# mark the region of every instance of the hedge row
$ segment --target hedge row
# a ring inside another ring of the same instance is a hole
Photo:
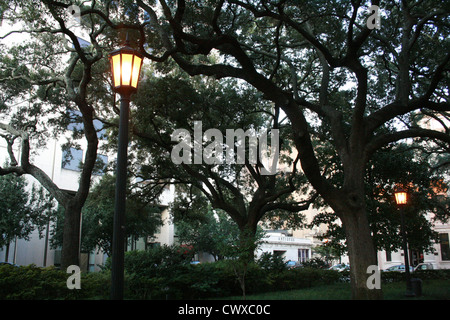
[[[125,279],[125,299],[192,299],[217,298],[242,294],[240,283],[237,279],[236,272],[242,271],[229,261],[223,261],[194,265],[185,262],[159,257],[159,263],[155,263],[155,257],[145,252],[139,253],[127,253],[125,261],[126,274]],[[66,282],[70,274],[54,268],[40,268],[33,265],[22,267],[16,267],[8,265],[0,265],[0,299],[51,299],[108,299],[110,290],[110,270],[93,273],[81,273],[81,290],[71,290],[67,288]],[[263,266],[256,264],[249,264],[246,269],[245,286],[247,294],[286,290],[300,289],[323,284],[331,284],[339,281],[348,280],[348,273],[322,269],[302,268],[290,270]],[[417,277],[423,280],[432,279],[450,279],[450,270],[425,270],[412,273],[412,277]],[[404,281],[404,274],[396,272],[382,272],[382,278],[383,282]]]
[[[437,279],[446,280],[450,279],[450,269],[440,269],[436,270],[421,270],[415,271],[411,273],[411,278],[418,278],[422,280],[428,280]],[[381,278],[383,282],[394,282],[405,281],[405,273],[398,272],[389,272],[381,272]]]
[[[106,272],[97,273],[81,273],[81,290],[71,289],[67,289],[67,280],[70,274],[52,267],[43,268],[32,265],[19,267],[15,266],[2,264],[0,267],[0,299],[23,300],[62,300],[85,299],[105,298],[109,296],[110,277]]]
[[[173,269],[160,269],[151,276],[146,272],[128,274],[127,281],[130,296],[137,299],[196,299],[242,295],[242,290],[233,267],[228,262],[217,262],[194,265],[181,265]],[[275,273],[261,268],[257,264],[252,264],[247,267],[245,279],[245,290],[247,294],[284,290],[299,289],[321,284],[330,284],[338,281],[340,277],[339,273],[335,271],[314,269],[293,269]]]
[[[341,276],[339,272],[335,271],[308,268],[294,269],[289,270],[276,259],[265,259],[259,263],[252,263],[244,267],[235,261],[231,260],[224,260],[213,263],[208,263],[192,265],[179,254],[176,249],[167,247],[149,251],[134,251],[126,253],[125,262],[125,268],[127,275],[127,281],[128,295],[136,299],[197,299],[229,296],[242,294],[241,284],[238,280],[238,276],[245,272],[245,293],[249,294],[282,290],[298,289],[321,284],[329,284],[338,281]]]
[[[125,291],[124,295],[126,299],[199,299],[230,296],[242,294],[240,283],[237,279],[234,268],[228,263],[218,262],[195,265],[183,264],[168,266],[154,266],[150,268],[134,269],[126,268],[125,281]],[[108,299],[110,290],[110,270],[93,273],[81,273],[81,290],[67,288],[67,280],[70,275],[63,271],[53,268],[41,268],[33,265],[20,267],[5,265],[0,265],[0,299],[52,300],[59,299],[63,300],[82,299]],[[288,290],[308,287],[319,284],[326,284],[338,281],[340,275],[336,271],[306,269],[285,270],[281,272],[275,272],[262,268],[255,264],[250,264],[247,269],[245,281],[247,294],[280,290]]]

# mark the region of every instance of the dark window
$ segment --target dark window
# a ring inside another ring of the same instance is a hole
[[[83,151],[79,149],[71,148],[67,150],[63,150],[62,167],[62,168],[75,171],[81,171],[81,166],[83,158]]]
[[[386,251],[386,261],[392,261],[391,252],[392,251]]]
[[[93,174],[98,175],[103,175],[105,172],[108,162],[108,157],[104,155],[98,154],[97,157],[95,165]]]
[[[298,249],[298,261],[301,262],[305,262],[309,260],[309,249]]]
[[[68,130],[74,131],[78,132],[83,131],[84,126],[82,120],[82,115],[80,111],[76,110],[77,111],[69,111],[70,122],[67,127]],[[106,139],[106,131],[104,128],[103,123],[99,120],[94,118],[93,123],[94,127],[97,133],[97,137],[102,140]]]
[[[447,233],[440,233],[439,236],[440,241],[441,257],[443,261],[449,261],[450,259],[450,253],[449,238],[449,234]]]

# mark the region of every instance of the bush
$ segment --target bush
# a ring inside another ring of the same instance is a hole
[[[410,273],[412,278],[418,278],[424,280],[442,279],[440,280],[450,279],[450,269],[440,269],[436,270],[420,270]],[[383,282],[389,282],[387,283],[394,282],[405,281],[405,272],[400,272],[391,271],[387,272],[381,272],[381,278]]]
[[[271,271],[276,272],[281,272],[285,270],[286,269],[286,265],[282,256],[267,252],[263,252],[257,262],[257,263],[262,269]]]
[[[60,300],[79,299],[86,299],[95,297],[104,298],[108,296],[109,292],[109,277],[102,273],[95,273],[91,274],[81,273],[81,290],[71,290],[67,288],[67,280],[70,275],[53,267],[41,268],[34,265],[19,267],[8,265],[0,265],[0,299],[29,300],[51,300],[56,299]]]
[[[44,297],[47,299],[54,299],[61,295],[63,288],[66,284],[66,279],[62,278],[63,274],[55,269],[51,268],[39,268],[33,265],[22,267],[17,267],[9,265],[0,265],[0,299],[25,299],[29,300]]]
[[[164,246],[145,251],[134,251],[126,252],[124,264],[126,276],[126,284],[130,292],[131,297],[137,299],[165,299],[170,297],[174,299],[183,298],[185,286],[189,285],[189,270],[193,267],[189,263],[190,257],[185,255],[182,248],[175,246]]]
[[[322,269],[328,269],[329,267],[328,263],[324,260],[320,258],[316,257],[308,260],[309,261],[303,262],[303,266],[307,268]]]
[[[234,260],[224,260],[212,263],[204,263],[196,265],[191,265],[187,256],[182,255],[177,247],[160,247],[147,251],[135,251],[127,252],[125,256],[126,287],[130,298],[137,299],[197,299],[241,295],[242,291],[236,273],[243,270],[236,270],[237,265]],[[281,290],[289,290],[309,287],[320,284],[328,284],[339,281],[341,274],[335,271],[311,268],[301,268],[288,270],[283,261],[272,255],[264,255],[255,263],[250,263],[246,266],[245,281],[246,294],[250,294]]]
[[[187,256],[176,247],[163,247],[147,251],[133,251],[125,253],[125,287],[124,298],[129,299],[195,299],[216,298],[242,295],[242,290],[236,274],[236,263],[231,260],[224,260],[216,262],[191,265]],[[40,268],[33,265],[22,267],[16,267],[8,265],[0,265],[0,299],[108,299],[110,291],[110,273],[108,269],[109,261],[103,272],[81,273],[81,290],[69,290],[66,285],[67,279],[70,275],[63,271],[52,268]],[[333,270],[313,268],[302,268],[288,269],[280,264],[278,260],[268,256],[253,263],[249,263],[246,267],[245,286],[247,295],[268,292],[308,288],[319,285],[329,285],[340,281],[344,278],[348,278],[348,271],[340,272]],[[450,270],[420,270],[410,275],[424,280],[441,279],[450,279]],[[393,282],[404,281],[405,274],[397,272],[381,272],[383,282]]]
[[[188,257],[184,256],[177,247],[161,247],[146,251],[132,251],[125,254],[126,287],[129,289],[130,297],[134,299],[196,299],[208,297],[217,297],[226,294],[235,294],[237,293],[225,290],[221,288],[227,288],[234,279],[232,273],[224,267],[223,263],[208,263],[195,265],[191,265]]]

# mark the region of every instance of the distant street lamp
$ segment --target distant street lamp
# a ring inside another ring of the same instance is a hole
[[[109,56],[111,67],[113,86],[114,91],[120,94],[121,98],[117,161],[116,178],[115,206],[113,230],[112,257],[112,274],[111,299],[116,300],[123,300],[124,267],[125,233],[126,188],[128,135],[129,107],[131,94],[137,91],[137,86],[143,61],[143,56],[135,50],[129,46],[128,35],[127,36],[125,47],[111,52]]]
[[[395,197],[397,205],[400,207],[401,225],[401,230],[403,241],[403,247],[405,262],[406,286],[406,291],[405,296],[411,297],[415,296],[412,289],[412,285],[410,272],[409,265],[409,258],[407,244],[407,239],[405,230],[404,215],[404,207],[407,203],[408,199],[408,194],[404,190],[400,188],[395,191]]]

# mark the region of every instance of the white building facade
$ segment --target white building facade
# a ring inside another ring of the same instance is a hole
[[[276,231],[267,231],[265,236],[261,245],[257,250],[256,254],[258,258],[265,252],[271,253],[277,256],[281,256],[286,261],[293,261],[301,263],[305,262],[312,257],[312,251],[314,244],[312,239],[302,238],[298,238],[288,235],[288,233],[284,231],[274,232]]]
[[[438,234],[439,242],[433,244],[433,252],[420,252],[416,251],[412,248],[408,248],[409,264],[416,267],[419,263],[431,264],[434,269],[450,269],[450,249],[449,245],[450,231],[450,224],[447,223],[435,222],[433,230]],[[405,264],[405,260],[403,250],[394,252],[380,251],[377,253],[378,265],[381,270],[384,270],[390,267],[402,264]]]

